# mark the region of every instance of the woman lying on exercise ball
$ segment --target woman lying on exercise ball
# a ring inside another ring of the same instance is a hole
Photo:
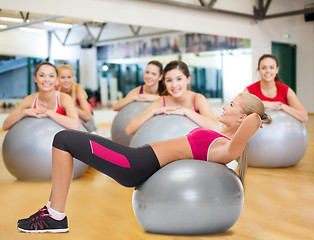
[[[73,168],[73,157],[81,161],[112,178],[120,184],[126,187],[137,187],[165,165],[174,161],[186,159],[195,159],[226,164],[239,157],[239,177],[243,182],[246,166],[246,144],[263,123],[267,124],[271,123],[271,118],[265,113],[262,101],[254,95],[247,93],[241,93],[232,100],[230,105],[223,107],[223,112],[220,118],[223,127],[221,132],[199,128],[193,130],[186,136],[152,143],[136,148],[126,146],[94,134],[71,130],[65,130],[55,134],[52,153],[52,189],[47,205],[28,218],[18,220],[18,230],[25,232],[65,232],[69,231],[65,209],[66,201],[72,178]]]

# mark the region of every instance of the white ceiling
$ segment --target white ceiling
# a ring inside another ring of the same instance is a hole
[[[50,31],[65,45],[94,44],[121,39],[140,37],[151,35],[162,34],[173,32],[170,30],[144,26],[134,25],[110,22],[96,22],[91,20],[94,16],[90,15],[86,11],[85,18],[67,17],[53,15],[59,11],[49,11],[53,14],[36,13],[27,11],[20,5],[22,10],[15,10],[1,9],[0,16],[0,26],[6,26],[6,28],[0,28],[0,32],[20,27],[25,27],[33,29]],[[278,0],[267,0],[263,1],[253,0],[238,0],[236,1],[226,0],[143,0],[141,2],[156,5],[161,4],[168,5],[171,10],[173,7],[186,8],[211,12],[226,14],[255,19],[259,17],[254,8],[260,8],[259,3],[264,2],[261,11],[264,17],[271,16],[276,17],[277,12],[272,9],[272,4],[276,1],[278,5]],[[296,11],[303,11],[306,4],[313,4],[309,6],[314,9],[314,5],[313,0],[302,0],[296,1],[286,0],[282,7],[280,14],[301,14]],[[46,22],[52,22],[57,23],[70,24],[72,28],[54,27],[45,25]],[[115,0],[120,4],[139,2],[135,0],[124,1],[122,0]],[[22,22],[12,22],[2,18],[8,18],[19,19]],[[43,12],[47,12],[47,8],[44,9]],[[69,12],[69,16],[75,14]],[[107,0],[98,0],[102,2]]]

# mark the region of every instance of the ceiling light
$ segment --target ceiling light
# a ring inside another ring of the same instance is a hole
[[[70,24],[59,23],[53,22],[44,22],[44,25],[58,28],[72,28],[72,25]]]
[[[25,27],[20,27],[21,32],[22,31],[31,32],[41,33],[45,33],[47,31],[44,29],[31,28]]]
[[[19,18],[4,17],[0,17],[0,19],[1,21],[14,22],[22,23],[23,21],[23,19]],[[28,19],[27,21],[29,21]]]
[[[109,70],[109,68],[106,64],[102,66],[102,70],[105,72]]]

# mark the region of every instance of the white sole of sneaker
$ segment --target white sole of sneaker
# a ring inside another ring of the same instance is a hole
[[[28,230],[22,229],[18,227],[17,228],[17,229],[23,232],[30,233],[44,233],[48,232],[53,233],[64,233],[69,231],[69,228],[61,229],[54,229],[38,230]]]

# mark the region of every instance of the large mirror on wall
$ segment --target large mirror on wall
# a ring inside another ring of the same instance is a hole
[[[147,37],[142,39],[118,41],[105,44],[97,47],[98,73],[99,86],[109,87],[109,91],[111,102],[124,96],[132,89],[144,83],[143,76],[147,63],[152,60],[158,60],[165,65],[170,61],[175,60],[183,60],[189,67],[191,78],[191,90],[201,93],[209,99],[214,99],[223,102],[231,100],[235,94],[242,91],[245,87],[251,83],[251,47],[250,40],[246,39],[215,35],[195,33],[175,33],[159,36]]]

